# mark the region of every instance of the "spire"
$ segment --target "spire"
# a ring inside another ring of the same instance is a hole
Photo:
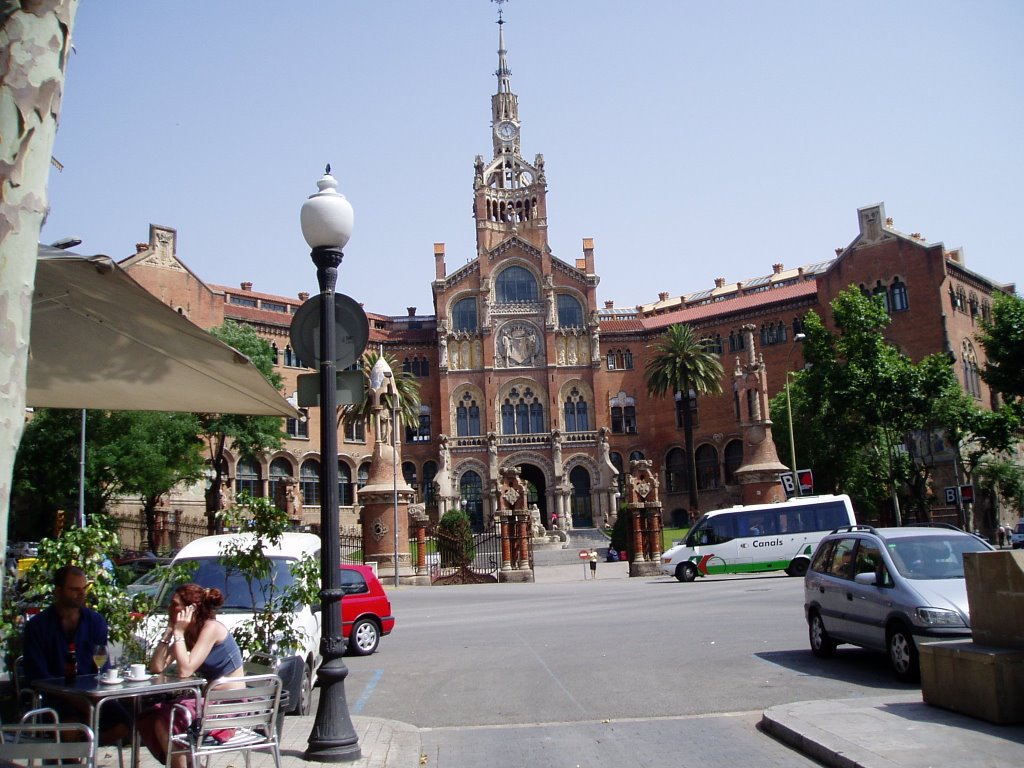
[[[497,23],[499,27],[498,68],[495,72],[498,81],[497,92],[491,96],[492,108],[492,122],[493,140],[495,156],[508,153],[518,154],[520,147],[520,128],[517,97],[512,91],[504,35],[504,20],[501,5],[508,0],[491,0],[499,6]]]
[[[498,57],[498,68],[495,73],[498,79],[498,93],[511,93],[511,87],[510,78],[511,72],[508,67],[507,60],[507,51],[505,44],[503,30],[504,23],[502,11],[500,5],[508,0],[492,0],[499,4],[498,15],[499,36]]]

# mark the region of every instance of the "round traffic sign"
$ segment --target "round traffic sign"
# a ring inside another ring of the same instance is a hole
[[[338,369],[343,370],[352,365],[365,350],[369,335],[369,325],[364,311],[357,301],[346,295],[335,293],[334,297],[335,309],[335,342],[334,361]],[[290,338],[292,347],[301,362],[316,369],[320,364],[320,352],[319,347],[321,294],[316,294],[301,305],[295,314],[290,327]]]
[[[584,549],[579,551],[579,558],[582,559],[586,559],[590,556],[588,550]]]

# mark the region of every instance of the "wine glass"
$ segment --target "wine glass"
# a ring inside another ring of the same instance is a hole
[[[102,673],[104,667],[108,658],[108,650],[106,645],[96,645],[93,649],[93,653],[92,658],[95,665],[97,673]]]

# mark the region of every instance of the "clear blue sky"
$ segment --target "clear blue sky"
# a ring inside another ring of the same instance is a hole
[[[857,235],[856,208],[883,201],[898,230],[965,248],[968,267],[1001,282],[1020,282],[1024,159],[1024,4],[1015,0],[864,0],[860,2],[725,0],[511,0],[503,7],[513,90],[519,95],[524,157],[544,153],[549,190],[549,236],[554,255],[570,262],[581,255],[582,238],[595,238],[600,298],[626,307],[712,286],[716,276],[733,281],[830,258]],[[231,285],[250,279],[255,290],[289,295],[316,290],[315,273],[298,226],[298,210],[328,161],[355,210],[356,227],[340,272],[339,289],[381,314],[432,313],[433,242],[446,242],[449,272],[476,255],[471,209],[474,156],[491,157],[490,104],[497,58],[496,6],[487,1],[195,2],[83,0],[78,13],[55,156],[65,167],[49,178],[50,214],[41,239],[82,236],[79,252],[125,258],[147,237],[150,222],[178,228],[178,256],[207,282]]]

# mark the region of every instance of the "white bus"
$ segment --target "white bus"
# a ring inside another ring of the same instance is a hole
[[[684,541],[662,554],[660,571],[683,582],[692,581],[699,575],[785,570],[789,575],[802,577],[806,572],[813,552],[822,537],[836,528],[857,524],[849,497],[845,495],[824,495],[809,497],[796,497],[781,503],[741,506],[707,512],[690,530]]]

